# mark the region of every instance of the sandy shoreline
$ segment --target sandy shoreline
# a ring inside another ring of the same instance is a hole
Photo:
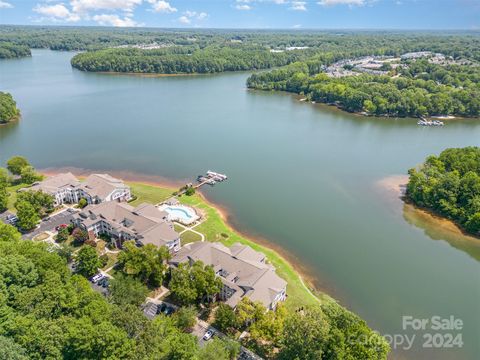
[[[404,217],[408,216],[411,223],[416,223],[412,219],[422,220],[424,224],[429,224],[437,229],[437,236],[443,233],[445,240],[450,242],[449,238],[455,236],[463,241],[476,242],[480,243],[480,239],[467,233],[453,221],[444,217],[443,217],[428,209],[419,207],[405,200],[404,198],[408,181],[408,175],[393,175],[377,181],[376,185],[386,196],[389,201],[394,202],[395,208],[399,209]]]
[[[314,292],[318,292],[335,298],[337,291],[323,281],[313,270],[302,264],[298,258],[286,250],[263,237],[250,234],[235,227],[232,220],[233,216],[227,208],[208,199],[202,191],[197,191],[197,193],[207,205],[211,206],[217,210],[226,226],[232,231],[237,233],[248,240],[259,245],[275,252],[296,271],[303,283]],[[65,167],[53,168],[52,167],[37,170],[42,174],[46,176],[50,176],[66,172],[70,172],[80,178],[84,178],[93,173],[102,173],[106,172],[127,182],[138,183],[164,188],[170,188],[173,192],[190,181],[188,179],[175,181],[156,175],[148,175],[125,170],[118,171],[112,170],[96,170],[73,167]]]

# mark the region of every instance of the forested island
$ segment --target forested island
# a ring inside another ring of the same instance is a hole
[[[212,73],[228,71],[256,70],[286,65],[298,59],[300,54],[296,51],[277,53],[269,52],[267,48],[230,45],[221,47],[211,46],[201,49],[197,47],[169,47],[149,50],[133,48],[108,49],[82,53],[78,54],[72,58],[71,63],[73,67],[83,71],[100,72],[120,72],[169,74]]]
[[[406,193],[407,199],[417,206],[428,209],[455,222],[468,232],[475,235],[480,235],[480,147],[467,147],[465,148],[450,148],[445,150],[438,156],[429,156],[426,160],[418,169],[414,168],[409,170],[409,180]]]
[[[0,124],[4,124],[18,119],[20,116],[20,111],[17,107],[15,101],[10,93],[0,92]]]
[[[1,42],[0,40],[0,59],[20,58],[21,57],[31,56],[31,52],[29,47],[25,45],[11,43],[9,42]]]

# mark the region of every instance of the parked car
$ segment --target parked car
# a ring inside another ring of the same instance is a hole
[[[174,309],[171,307],[166,307],[165,311],[165,315],[167,315],[167,316],[172,314],[174,313]]]
[[[167,306],[164,304],[162,304],[158,306],[157,309],[157,314],[164,313],[166,309]]]
[[[57,231],[59,231],[61,229],[66,228],[69,226],[66,224],[62,224],[55,227],[56,232]]]
[[[74,213],[77,211],[74,209],[70,208],[69,207],[66,211],[70,213]]]
[[[91,279],[92,282],[95,283],[96,283],[105,277],[103,274],[98,274],[94,275]]]
[[[211,339],[212,338],[214,334],[213,330],[206,330],[208,331],[204,334],[203,339],[203,340],[207,341]]]
[[[12,214],[8,215],[7,214],[6,218],[5,218],[8,223],[13,224],[17,222],[18,221],[18,217],[16,215]]]

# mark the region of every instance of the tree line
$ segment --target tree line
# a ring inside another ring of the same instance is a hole
[[[354,112],[365,112],[369,114],[381,116],[396,116],[445,115],[480,116],[480,67],[476,66],[457,65],[443,66],[428,63],[425,59],[408,63],[408,67],[399,69],[397,76],[363,74],[356,76],[349,76],[338,78],[329,77],[326,73],[312,71],[312,66],[307,62],[297,62],[283,68],[264,73],[254,74],[247,79],[247,87],[264,90],[281,90],[305,95],[309,100],[335,105],[347,111]]]
[[[7,123],[11,121],[16,120],[20,117],[20,111],[17,107],[15,101],[10,93],[0,92],[0,124]]]
[[[31,52],[29,47],[25,45],[10,43],[12,42],[6,42],[0,41],[0,59],[20,58],[21,57],[31,56]]]
[[[233,46],[226,46],[220,47],[212,46],[201,49],[197,47],[174,47],[152,50],[144,50],[132,48],[123,49],[110,49],[81,53],[72,58],[71,63],[74,68],[85,71],[151,73],[170,74],[197,73],[214,73],[228,71],[237,71],[262,69],[286,65],[298,59],[300,55],[298,51],[279,53],[272,53],[268,49],[259,47]]]
[[[438,156],[430,155],[419,168],[413,168],[409,170],[409,180],[406,193],[407,198],[416,205],[429,209],[456,222],[465,230],[476,235],[480,235],[480,147],[467,147],[465,148],[450,148],[445,150]]]

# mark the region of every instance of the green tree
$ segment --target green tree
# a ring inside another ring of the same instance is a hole
[[[42,179],[42,176],[36,172],[34,168],[31,166],[25,166],[20,170],[21,181],[26,184],[31,184]]]
[[[78,227],[76,227],[72,232],[72,236],[74,240],[74,242],[77,246],[82,244],[86,242],[88,240],[89,236],[88,237],[88,232]]]
[[[31,230],[35,228],[40,219],[34,207],[30,203],[25,201],[20,201],[22,202],[17,202],[16,207],[17,211],[18,223],[17,223],[19,227],[25,230]]]
[[[83,246],[79,251],[76,257],[77,268],[77,272],[81,274],[86,277],[92,276],[98,272],[98,269],[101,265],[101,263],[98,255],[96,249],[90,246]]]
[[[85,198],[81,198],[78,203],[78,207],[81,208],[83,208],[88,205],[88,203],[86,199]]]
[[[201,261],[197,261],[191,265],[187,263],[181,263],[178,267],[173,269],[169,287],[173,295],[183,304],[191,304],[205,300],[209,300],[214,295],[220,291],[222,287],[222,282],[215,274],[211,266],[205,266]]]
[[[144,302],[146,297],[148,293],[148,288],[142,283],[138,280],[130,276],[123,276],[119,274],[115,276],[115,278],[110,281],[109,292],[111,301],[118,305],[132,305],[139,306]]]
[[[199,360],[230,360],[237,359],[240,352],[240,344],[233,340],[228,339],[224,339],[216,337],[206,344],[206,346],[202,348],[199,354]]]
[[[0,213],[5,211],[6,209],[7,211],[8,205],[9,194],[8,192],[5,184],[4,183],[0,183]]]
[[[25,349],[14,341],[13,339],[2,336],[0,336],[0,346],[2,357],[2,359],[7,360],[27,360],[30,358],[26,354]]]
[[[63,227],[59,229],[57,234],[55,237],[56,242],[61,243],[67,241],[69,236],[69,233],[67,228],[63,228]]]
[[[30,164],[26,158],[21,156],[14,156],[7,161],[7,168],[12,174],[17,175],[21,175],[21,172],[24,167],[29,166],[30,166]]]
[[[190,186],[186,189],[185,194],[185,195],[190,196],[191,196],[195,194],[195,188],[194,188],[191,186]]]
[[[18,119],[20,115],[20,110],[16,107],[16,103],[13,98],[11,94],[3,92],[0,92],[0,124],[9,122],[10,121]],[[0,55],[1,57],[2,50],[0,46]]]
[[[0,186],[8,186],[11,182],[11,178],[9,174],[7,169],[5,168],[0,167]]]
[[[21,235],[14,226],[0,222],[0,241],[16,241],[21,239]]]
[[[265,315],[265,308],[262,303],[258,302],[252,302],[248,297],[243,297],[236,307],[235,312],[237,318],[237,322],[240,326],[247,327],[257,321],[262,320]]]
[[[175,313],[174,317],[176,324],[177,327],[181,330],[185,332],[190,331],[196,323],[197,321],[197,311],[194,306],[189,306],[187,307],[182,307]]]
[[[236,315],[233,309],[229,306],[221,302],[215,312],[215,320],[214,325],[222,331],[227,332],[232,332],[232,330],[238,328],[238,324]]]
[[[48,194],[41,191],[33,191],[23,191],[18,194],[16,203],[21,202],[27,202],[31,204],[39,215],[40,216],[45,216],[49,212],[53,211],[54,205],[54,200],[53,196]]]
[[[319,307],[311,307],[299,312],[295,312],[290,314],[285,321],[282,339],[282,345],[278,358],[281,359],[310,359],[315,360],[324,358],[329,335],[330,327],[322,311]]]
[[[125,274],[134,276],[146,284],[156,287],[161,285],[165,276],[167,269],[167,261],[170,257],[169,249],[164,246],[158,248],[151,243],[141,247],[137,247],[134,241],[128,241],[124,243],[124,249],[120,254],[118,258],[118,263],[120,268]]]

